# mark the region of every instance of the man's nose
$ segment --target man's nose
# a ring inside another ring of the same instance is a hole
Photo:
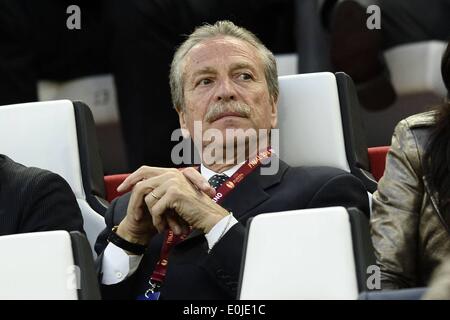
[[[222,100],[224,101],[235,100],[236,98],[236,92],[233,84],[231,80],[229,79],[225,79],[227,80],[220,81],[218,88],[217,88],[215,100],[218,101]]]

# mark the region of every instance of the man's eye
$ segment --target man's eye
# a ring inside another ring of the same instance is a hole
[[[239,75],[239,79],[247,81],[248,80],[254,79],[253,78],[249,73],[242,73]]]
[[[212,82],[211,79],[207,78],[203,79],[202,78],[199,82],[198,80],[198,85],[207,85],[211,83]]]

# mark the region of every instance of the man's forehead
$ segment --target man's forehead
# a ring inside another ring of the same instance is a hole
[[[199,67],[202,62],[206,62],[217,59],[233,57],[242,58],[247,60],[247,63],[252,63],[259,64],[261,60],[256,48],[247,42],[233,37],[226,36],[222,36],[205,40],[197,44],[189,50],[186,56],[185,67],[189,65],[189,69]],[[214,68],[214,65],[209,66]]]

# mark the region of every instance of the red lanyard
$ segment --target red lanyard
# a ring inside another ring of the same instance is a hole
[[[261,165],[261,160],[271,157],[272,148],[269,149],[258,154],[253,160],[247,161],[228,179],[216,190],[216,195],[212,200],[217,203],[220,204],[223,200],[238,184],[244,180],[244,178]],[[184,240],[187,235],[176,236],[173,231],[169,230],[166,234],[163,245],[161,250],[160,257],[151,276],[150,284],[154,285],[155,289],[163,283],[166,274],[168,262],[168,257],[172,247]]]

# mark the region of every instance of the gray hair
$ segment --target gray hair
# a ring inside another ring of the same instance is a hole
[[[267,81],[269,94],[277,102],[279,92],[278,77],[275,57],[271,51],[267,49],[257,37],[251,32],[244,28],[237,26],[229,21],[218,21],[213,25],[207,24],[196,28],[194,32],[185,40],[177,50],[171,63],[170,76],[170,82],[172,101],[174,108],[184,108],[184,59],[188,52],[196,45],[205,40],[221,36],[226,36],[233,37],[248,43],[257,49],[263,62],[266,81]]]

